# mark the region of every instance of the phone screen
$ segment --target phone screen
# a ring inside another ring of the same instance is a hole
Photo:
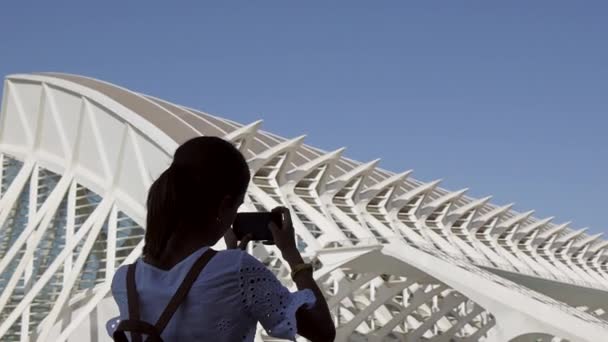
[[[233,224],[233,230],[237,238],[240,240],[247,234],[251,234],[254,241],[262,241],[273,242],[273,236],[268,226],[273,219],[276,223],[280,225],[280,219],[275,213],[267,212],[241,212],[243,213],[238,213]]]

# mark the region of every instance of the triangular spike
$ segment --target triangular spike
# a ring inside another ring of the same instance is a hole
[[[286,176],[287,180],[290,181],[298,182],[308,174],[316,169],[321,166],[330,163],[332,159],[338,158],[345,149],[346,148],[340,148],[336,150],[319,156],[305,163],[300,165],[296,168],[288,172]]]
[[[236,129],[229,133],[224,136],[224,139],[227,140],[232,141],[238,139],[241,135],[246,134],[253,131],[257,131],[264,121],[260,119],[251,123]]]
[[[302,142],[307,136],[307,134],[303,134],[301,135],[296,137],[290,140],[290,142]]]
[[[438,185],[442,182],[443,182],[443,179],[441,178],[436,180],[435,180],[428,183],[426,184],[430,187],[434,187]]]
[[[425,205],[427,207],[435,207],[440,205],[444,203],[445,202],[458,197],[465,193],[468,189],[467,188],[457,191],[448,193],[440,197]]]
[[[469,192],[469,188],[464,188],[460,190],[459,190],[453,193],[456,194],[461,195],[467,192],[468,190]]]
[[[344,146],[342,147],[341,147],[337,149],[333,152],[331,152],[337,154],[342,153],[348,148]]]
[[[350,170],[334,179],[326,184],[325,189],[332,191],[337,191],[347,184],[353,178],[375,168],[380,160],[381,159],[376,159],[356,166]]]
[[[471,202],[460,207],[454,212],[457,214],[463,214],[468,211],[474,208],[480,207],[486,204],[491,198],[491,196],[485,196],[487,197],[477,199],[472,201]]]

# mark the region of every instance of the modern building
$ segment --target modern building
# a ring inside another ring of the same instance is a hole
[[[423,183],[411,177],[411,171],[395,173],[378,168],[378,160],[361,162],[343,157],[343,149],[327,152],[305,144],[303,136],[287,139],[261,130],[261,122],[241,124],[83,76],[50,73],[11,75],[5,79],[0,121],[0,341],[108,341],[104,322],[118,313],[108,290],[115,269],[138,258],[143,244],[146,192],[153,179],[168,166],[176,146],[192,137],[202,135],[220,136],[233,142],[247,158],[253,175],[243,210],[267,210],[280,204],[291,208],[300,249],[316,266],[315,277],[326,294],[335,321],[339,341],[608,341],[608,241],[561,223],[533,217],[533,212],[516,212],[509,206],[494,206],[488,198],[468,198],[466,190],[452,191],[441,188],[438,181]],[[257,244],[249,251],[265,263],[290,287],[289,271],[273,247]],[[261,341],[272,341],[260,330],[257,338]]]

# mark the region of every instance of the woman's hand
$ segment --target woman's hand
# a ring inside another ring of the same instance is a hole
[[[239,244],[239,242],[233,230],[232,229],[228,229],[225,234],[224,237],[227,249],[234,249],[238,248],[244,250],[245,250],[252,237],[251,234],[249,234],[243,237]]]
[[[292,266],[303,262],[296,245],[295,234],[291,218],[289,209],[282,207],[277,207],[272,210],[273,214],[279,212],[282,218],[280,227],[272,220],[269,226],[273,236],[274,243],[281,252],[284,259]]]
[[[311,270],[303,273],[293,279],[299,290],[308,289],[312,290],[316,298],[316,304],[310,308],[306,309],[300,308],[296,313],[297,329],[298,333],[312,341],[333,341],[335,338],[335,327],[326,301],[322,292],[313,278]],[[281,228],[274,222],[270,222],[270,229],[273,235],[275,244],[281,252],[284,260],[289,264],[292,271],[295,266],[304,262],[297,248],[294,231],[289,210],[283,207],[277,207],[271,212],[280,212],[282,217]]]

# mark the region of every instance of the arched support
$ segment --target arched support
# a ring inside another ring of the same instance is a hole
[[[391,244],[384,247],[382,252],[415,267],[454,288],[492,313],[496,320],[495,336],[501,341],[507,341],[523,333],[543,331],[577,341],[598,341],[608,334],[608,325],[590,315],[585,314],[575,309],[566,309],[563,305],[547,297],[523,288],[478,269],[472,272],[474,268],[470,265],[464,270],[457,262],[454,264],[411,247],[404,247],[397,244]],[[516,307],[527,307],[527,312],[517,312]],[[569,322],[568,326],[563,326],[557,322]]]

